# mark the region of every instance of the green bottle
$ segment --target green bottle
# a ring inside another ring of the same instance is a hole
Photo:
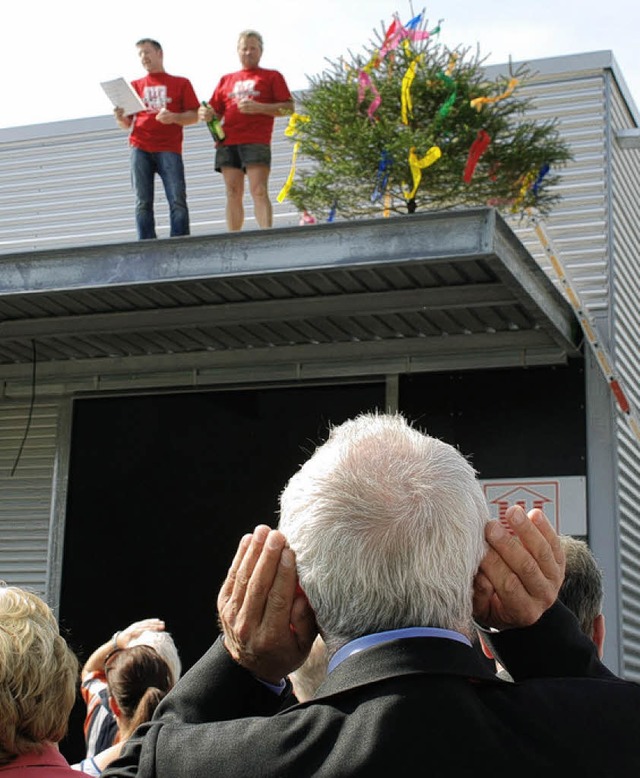
[[[214,116],[210,121],[206,123],[209,130],[211,134],[215,141],[224,141],[226,135],[222,126],[219,120]],[[205,107],[210,108],[211,106],[203,100],[201,104]]]

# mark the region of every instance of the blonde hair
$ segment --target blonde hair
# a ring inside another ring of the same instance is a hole
[[[39,750],[45,742],[58,742],[66,735],[69,716],[75,700],[79,669],[78,660],[60,634],[55,616],[47,604],[32,592],[0,582],[0,765],[7,764],[19,755]]]

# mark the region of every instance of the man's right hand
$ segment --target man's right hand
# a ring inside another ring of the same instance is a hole
[[[218,597],[217,606],[226,649],[235,661],[260,679],[274,684],[279,682],[303,663],[309,652],[317,633],[315,617],[307,600],[297,589],[297,577],[294,552],[287,546],[283,533],[260,524],[252,534],[243,537]]]
[[[474,582],[474,618],[481,626],[502,629],[530,626],[535,623],[556,600],[564,578],[565,556],[557,534],[542,511],[535,509],[526,514],[520,506],[513,506],[506,511],[505,519],[512,532],[507,531],[497,520],[487,523],[485,535],[489,548],[482,561]]]

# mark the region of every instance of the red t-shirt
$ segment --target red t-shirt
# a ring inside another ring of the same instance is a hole
[[[259,68],[239,71],[222,76],[210,100],[210,104],[217,115],[222,118],[226,137],[223,145],[231,145],[252,143],[270,144],[275,117],[264,114],[243,114],[237,108],[237,101],[249,97],[260,103],[274,103],[290,101],[292,97],[283,76],[277,71]]]
[[[147,107],[147,111],[136,114],[130,137],[130,144],[148,152],[158,152],[165,151],[182,153],[183,127],[178,124],[163,124],[155,119],[161,108],[177,113],[198,109],[199,102],[190,81],[186,78],[163,73],[151,73],[144,77],[133,81],[132,85]]]

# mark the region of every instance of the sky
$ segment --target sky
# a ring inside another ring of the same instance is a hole
[[[0,63],[3,76],[0,129],[111,114],[112,107],[99,83],[121,76],[130,80],[144,75],[135,50],[135,41],[146,36],[157,40],[163,45],[165,70],[173,74],[189,77],[199,98],[207,100],[221,75],[239,68],[236,52],[237,34],[248,27],[261,32],[265,43],[262,66],[281,70],[291,90],[301,90],[309,85],[308,77],[320,73],[343,55],[362,52],[374,38],[374,32],[387,27],[397,11],[403,23],[424,10],[431,29],[441,19],[440,42],[451,47],[477,47],[488,65],[604,50],[612,51],[636,106],[640,108],[640,59],[638,55],[640,4],[637,0],[610,0],[606,3],[585,0],[539,0],[529,3],[488,0],[441,0],[425,6],[400,0],[327,0],[317,3],[288,0],[242,0],[234,2],[110,0],[95,3],[84,0],[9,0],[0,29]]]

